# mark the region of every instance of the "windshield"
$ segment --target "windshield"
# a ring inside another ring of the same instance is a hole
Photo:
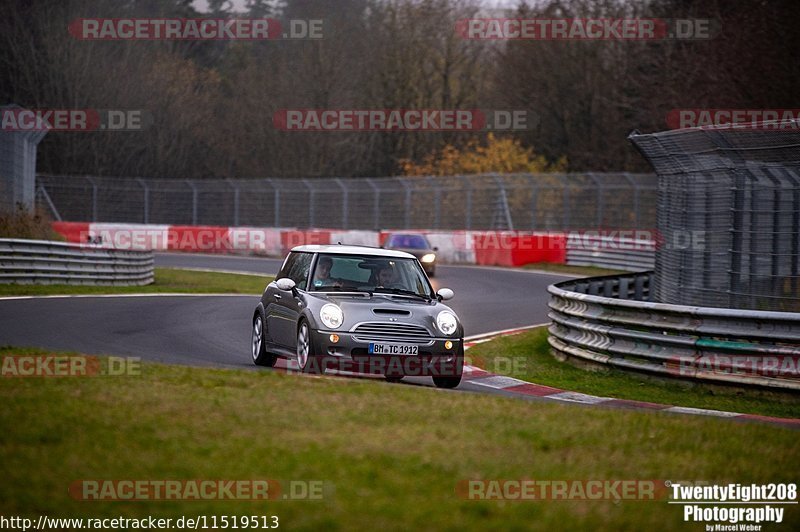
[[[429,245],[426,239],[421,235],[409,235],[402,234],[398,235],[391,235],[386,245],[388,247],[411,249],[429,249]]]
[[[347,255],[323,254],[317,258],[312,276],[311,291],[352,291],[372,293],[387,293],[434,298],[433,290],[418,262],[414,259],[382,257],[365,255]]]

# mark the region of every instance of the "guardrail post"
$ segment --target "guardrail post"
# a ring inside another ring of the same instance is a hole
[[[39,184],[38,190],[39,192],[45,200],[54,218],[58,221],[62,221],[62,217],[56,208],[44,186]]]
[[[426,179],[430,185],[434,188],[434,218],[433,227],[437,230],[440,226],[441,197],[441,190],[436,181],[432,176],[427,176]]]
[[[348,209],[349,211],[349,191],[340,178],[335,178],[335,182],[338,184],[342,191],[342,229],[349,229]]]
[[[185,180],[192,190],[192,225],[197,225],[198,213],[198,192],[196,186],[189,180]]]
[[[379,228],[379,219],[380,213],[379,209],[380,201],[380,189],[375,184],[371,178],[365,179],[374,192],[373,219],[373,229],[377,231]]]
[[[276,228],[280,227],[280,189],[274,184],[272,179],[268,178],[264,180],[273,188],[274,195],[273,196],[273,226]]]
[[[790,272],[791,282],[791,293],[796,294],[800,293],[800,208],[796,208],[792,210],[792,220],[790,225],[791,259]],[[795,175],[789,168],[782,168],[781,173],[792,183],[793,193],[793,205],[800,206],[800,176]]]
[[[302,178],[301,180],[304,185],[308,190],[308,227],[315,227],[315,208],[314,204],[315,192],[312,186],[311,186],[306,178]]]
[[[530,211],[531,215],[530,220],[530,229],[535,230],[537,226],[536,225],[537,205],[538,201],[538,188],[535,183],[535,176],[529,173],[529,185],[531,188],[531,196]]]
[[[643,276],[637,276],[634,281],[634,299],[638,301],[644,300],[644,282],[645,280]]]
[[[495,202],[491,229],[497,229],[514,230],[513,222],[508,204],[506,187],[496,173],[491,175],[498,189],[498,193]]]
[[[597,192],[596,193],[597,202],[596,205],[596,220],[595,224],[598,229],[603,227],[603,189],[601,181],[595,176],[593,172],[588,172],[587,174],[595,183]]]
[[[465,205],[465,230],[472,230],[472,209],[473,193],[472,184],[470,178],[464,176],[460,176],[463,183],[465,183],[466,192]]]
[[[92,188],[92,214],[91,216],[92,222],[97,222],[98,214],[97,215],[98,210],[97,205],[98,187],[94,179],[88,176],[83,177],[91,184]]]
[[[624,172],[622,175],[628,182],[634,190],[634,227],[639,229],[640,225],[640,191],[638,183],[632,178],[628,172]]]
[[[399,178],[400,182],[404,188],[405,198],[404,226],[405,229],[409,229],[410,225],[411,201],[412,194],[412,190],[410,185],[407,181],[409,180],[403,178]]]
[[[233,189],[234,193],[233,198],[233,226],[239,226],[239,213],[240,195],[240,191],[239,186],[235,184],[229,178],[225,180]]]
[[[143,223],[149,223],[149,188],[145,181],[141,178],[137,178],[136,181],[142,186],[143,190]]]

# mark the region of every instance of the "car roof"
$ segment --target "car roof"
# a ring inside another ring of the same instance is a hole
[[[387,241],[391,239],[396,237],[403,238],[420,238],[429,245],[430,244],[425,234],[421,233],[405,232],[395,232],[393,233],[389,233],[386,238]]]
[[[392,232],[387,234],[387,239],[388,237],[401,236],[416,237],[420,237],[426,240],[428,239],[424,233],[410,232],[405,232],[401,231],[399,232]]]
[[[366,255],[383,257],[404,258],[416,259],[413,255],[402,251],[392,250],[365,246],[345,245],[302,245],[292,248],[291,252],[300,252],[323,253],[350,255]]]

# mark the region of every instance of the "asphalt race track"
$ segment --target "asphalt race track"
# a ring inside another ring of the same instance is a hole
[[[0,299],[0,345],[41,348],[90,354],[140,357],[144,360],[178,364],[256,369],[250,355],[251,316],[258,300],[258,295],[219,296],[209,295],[98,296]],[[506,269],[468,266],[439,266],[433,282],[435,288],[450,287],[457,295],[449,303],[463,322],[467,336],[547,322],[547,285],[567,278],[563,276]],[[281,262],[274,259],[186,254],[156,254],[156,265],[160,266],[276,274]]]

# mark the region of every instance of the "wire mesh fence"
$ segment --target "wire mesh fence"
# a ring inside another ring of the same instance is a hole
[[[617,229],[653,228],[655,223],[657,183],[654,174],[608,173],[585,173],[581,174],[534,174],[431,177],[268,179],[205,179],[201,180],[38,176],[38,202],[60,220],[170,224],[337,228],[346,229],[514,229],[518,230]]]
[[[772,131],[755,129],[693,129],[632,136],[631,140],[652,164],[659,177],[659,198],[657,228],[661,236],[662,244],[657,251],[653,295],[655,301],[677,304],[782,311],[800,311],[800,132],[796,129]]]

